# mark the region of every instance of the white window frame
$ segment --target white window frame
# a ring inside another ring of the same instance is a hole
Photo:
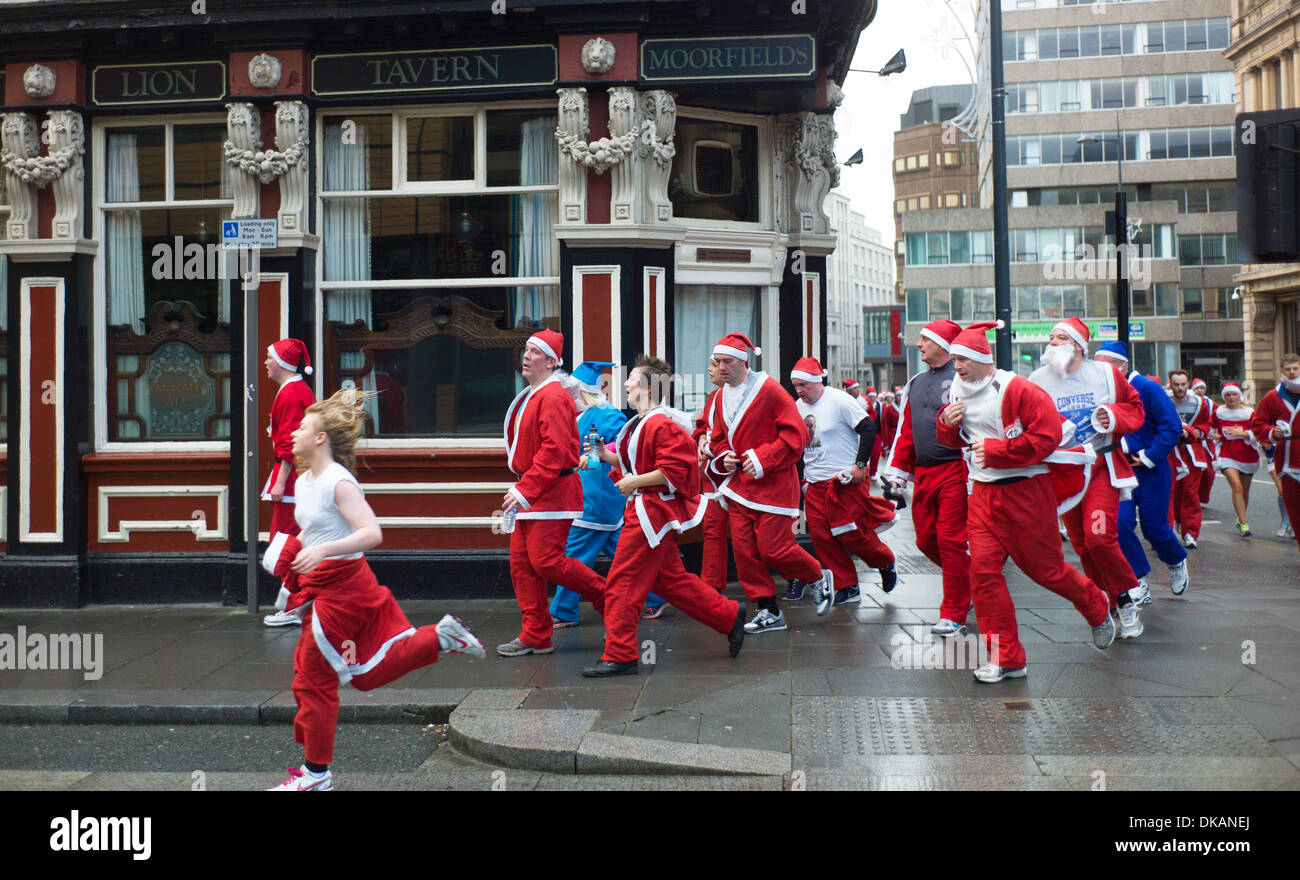
[[[755,127],[757,135],[757,175],[759,218],[758,222],[699,219],[679,216],[674,213],[674,223],[688,227],[769,231],[774,229],[773,187],[771,183],[774,173],[772,165],[773,143],[772,122],[770,117],[678,105],[675,122],[679,123],[685,118],[695,121],[727,123]],[[679,151],[686,148],[686,144],[676,143]]]
[[[8,236],[4,234],[10,215],[11,209],[6,199],[0,199],[0,240],[6,240]],[[0,440],[0,452],[7,452],[7,442]],[[0,285],[0,296],[7,296],[7,289]],[[0,523],[3,523],[4,512],[0,510]],[[0,504],[4,504],[4,496],[0,491]],[[0,536],[4,535],[4,528],[0,525]],[[5,255],[0,255],[0,260],[6,259]],[[12,317],[8,323],[12,326]],[[8,327],[4,331],[8,333]]]
[[[226,125],[226,117],[220,114],[196,113],[113,118],[96,120],[92,129],[92,155],[97,157],[93,175],[93,233],[96,241],[105,241],[105,212],[117,208],[134,210],[167,209],[234,208],[233,199],[175,200],[107,203],[104,199],[107,157],[107,131],[118,128],[164,127],[164,187],[166,196],[174,196],[173,157],[173,130],[176,125]],[[92,345],[94,447],[97,452],[230,452],[231,440],[170,440],[108,441],[108,429],[106,315],[107,308],[106,269],[108,254],[102,248],[95,261]],[[236,407],[242,399],[242,364],[236,363],[232,356],[229,399],[232,434]]]
[[[439,104],[397,108],[368,105],[322,109],[314,117],[313,171],[315,195],[315,231],[323,237],[325,203],[334,198],[404,198],[433,195],[504,195],[555,192],[558,200],[559,183],[552,184],[502,187],[486,186],[486,115],[488,111],[533,110],[556,112],[556,102],[531,100],[458,104]],[[392,189],[323,192],[324,129],[327,120],[357,115],[378,116],[386,114],[392,118]],[[414,182],[407,180],[406,119],[435,116],[475,116],[475,176],[473,181]],[[324,251],[318,247],[315,257],[316,282],[313,305],[315,328],[313,343],[317,352],[324,352],[325,292],[336,289],[400,290],[438,288],[493,288],[523,286],[552,286],[561,290],[561,276],[492,276],[484,278],[370,280],[366,281],[325,281]],[[356,450],[473,448],[505,451],[504,437],[445,436],[441,437],[364,438],[357,441]],[[324,369],[317,371],[313,388],[319,399],[323,393]]]

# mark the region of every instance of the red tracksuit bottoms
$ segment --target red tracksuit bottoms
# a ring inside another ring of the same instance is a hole
[[[1003,569],[1008,556],[1032,580],[1071,602],[1092,626],[1100,625],[1110,611],[1106,595],[1091,581],[1065,562],[1054,518],[1043,513],[1056,508],[1054,487],[1050,475],[1044,474],[1003,486],[974,481],[969,503],[970,516],[968,529],[975,610],[981,636],[985,641],[991,663],[1013,670],[1026,666],[1025,651],[1018,638],[1017,624]]]
[[[548,583],[561,584],[592,603],[598,613],[603,613],[604,578],[579,561],[564,555],[569,531],[573,521],[569,519],[519,519],[511,536],[510,553],[510,571],[515,592],[522,615],[522,631],[519,638],[532,648],[550,648],[553,629],[549,610]]]
[[[894,562],[894,554],[880,539],[865,519],[854,522],[854,528],[836,535],[832,533],[831,521],[834,517],[829,497],[832,480],[808,484],[804,496],[806,520],[814,550],[822,564],[833,572],[836,591],[858,584],[857,570],[849,553],[856,555],[873,568],[885,568]]]
[[[291,536],[296,536],[301,532],[294,516],[295,502],[271,502],[272,516],[268,532],[273,536],[277,533],[285,533]]]
[[[1297,543],[1300,544],[1300,528],[1296,528],[1300,523],[1300,481],[1284,474],[1280,478],[1283,502],[1293,529],[1296,533]]]
[[[943,594],[939,617],[962,624],[966,623],[971,603],[970,555],[967,544],[967,467],[963,459],[939,465],[916,467],[912,507],[912,517],[918,549],[942,570]]]
[[[1212,464],[1203,471],[1203,479],[1199,489],[1199,498],[1202,505],[1208,504],[1210,500],[1213,484],[1216,475],[1216,471]]]
[[[700,577],[710,587],[720,592],[725,591],[727,584],[728,541],[729,535],[729,515],[718,499],[710,499],[703,522],[703,532],[702,563]]]
[[[298,707],[294,723],[295,741],[303,746],[306,761],[318,764],[331,763],[337,724],[339,701],[338,693],[339,676],[320,653],[313,636],[312,611],[308,610],[304,616],[294,661],[294,678],[292,688]],[[365,691],[387,684],[418,668],[435,663],[438,659],[439,643],[436,625],[419,627],[413,636],[392,644],[382,662],[365,674],[354,676],[351,681],[353,687]]]
[[[775,596],[774,583],[768,568],[774,569],[785,578],[796,578],[811,583],[821,580],[822,567],[819,562],[796,544],[794,531],[798,520],[794,517],[754,510],[730,498],[728,502],[734,556],[739,580],[746,595],[751,602]]]
[[[1089,484],[1080,502],[1061,516],[1073,547],[1079,557],[1085,574],[1109,595],[1111,607],[1115,607],[1115,601],[1119,595],[1137,585],[1138,580],[1121,550],[1118,539],[1119,491],[1111,485],[1107,465],[1100,459],[1095,463]],[[1054,502],[1044,510],[1055,510],[1056,506]]]
[[[1170,505],[1170,525],[1176,525],[1180,534],[1189,534],[1198,539],[1202,523],[1202,506],[1200,496],[1200,488],[1204,479],[1203,470],[1194,468],[1185,478],[1175,480]]]
[[[679,555],[675,532],[669,530],[657,547],[651,548],[643,532],[634,504],[629,504],[625,511],[624,525],[607,580],[605,596],[605,649],[601,659],[617,662],[635,661],[638,657],[637,632],[639,617],[647,596],[652,590],[675,608],[720,633],[728,634],[736,623],[738,602],[724,597],[699,577],[686,571]]]

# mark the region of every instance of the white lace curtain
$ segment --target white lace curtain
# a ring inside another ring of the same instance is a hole
[[[758,293],[756,288],[712,285],[677,285],[674,294],[674,320],[676,347],[673,365],[675,373],[693,378],[679,387],[679,407],[691,413],[699,412],[713,386],[707,382],[707,360],[718,339],[730,332],[741,332],[759,347]],[[761,359],[755,360],[751,354],[750,368],[761,368]]]
[[[138,335],[143,329],[140,321],[145,315],[145,300],[141,221],[140,211],[113,211],[106,214],[106,243],[108,254],[108,325],[129,325]],[[130,202],[139,200],[139,173],[136,134],[128,132],[110,132],[108,136],[108,163],[106,179],[106,200],[110,202]]]
[[[516,272],[523,276],[551,276],[559,274],[552,228],[558,221],[558,200],[554,193],[519,194],[515,199],[516,228],[519,240]],[[556,116],[543,116],[526,121],[521,125],[520,182],[523,186],[554,184],[558,181],[558,149],[554,134],[557,123]],[[559,291],[553,286],[525,286],[513,288],[511,299],[511,315],[516,326],[524,318],[537,323],[559,313]]]

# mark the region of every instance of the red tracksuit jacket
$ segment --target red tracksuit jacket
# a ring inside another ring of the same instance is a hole
[[[578,436],[576,406],[568,393],[554,377],[537,386],[525,388],[510,405],[505,418],[504,431],[510,470],[521,477],[511,491],[520,502],[519,519],[577,519],[583,514],[583,496],[580,477],[574,472],[579,460],[580,440]]]
[[[287,466],[286,461],[292,462],[294,457],[292,434],[299,426],[307,408],[317,401],[307,381],[294,377],[279,387],[272,404],[270,425],[267,432],[272,439],[275,461],[263,491],[262,500],[271,500],[270,491],[279,475],[280,468],[285,467],[289,470],[283,502],[292,504],[295,500],[294,491],[297,475],[291,464]]]
[[[620,465],[612,470],[610,476],[616,483],[626,475],[644,475],[660,469],[668,481],[668,486],[656,486],[638,490],[627,502],[635,506],[638,521],[650,547],[657,547],[670,528],[681,533],[703,521],[707,505],[698,488],[700,483],[697,448],[686,428],[675,419],[666,407],[657,407],[638,420],[625,426],[616,441]]]
[[[797,471],[797,464],[808,442],[807,430],[792,398],[775,379],[762,372],[752,372],[753,387],[732,421],[726,419],[724,396],[720,388],[710,409],[713,426],[710,447],[711,460],[706,467],[719,485],[720,494],[755,511],[798,517],[800,511],[800,482]],[[743,460],[734,472],[725,471],[722,458],[731,450]],[[757,476],[751,477],[743,471],[743,462],[747,458],[757,466]]]
[[[1250,428],[1260,442],[1275,443],[1274,456],[1274,467],[1281,474],[1300,482],[1300,407],[1291,407],[1280,395],[1278,388],[1269,391],[1255,409]],[[1292,437],[1279,441],[1272,440],[1271,431],[1280,421],[1290,426]]]

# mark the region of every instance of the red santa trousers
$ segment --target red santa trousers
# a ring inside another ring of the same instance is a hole
[[[1199,490],[1199,499],[1202,505],[1208,504],[1210,500],[1213,484],[1216,474],[1216,469],[1211,465],[1206,468],[1202,471],[1203,477]]]
[[[720,633],[728,634],[736,623],[738,603],[723,596],[699,577],[686,571],[678,553],[676,533],[670,529],[656,547],[650,547],[633,504],[627,506],[623,528],[607,580],[605,596],[605,649],[601,659],[617,662],[630,662],[638,659],[637,628],[642,608],[651,589],[675,608]]]
[[[521,641],[533,648],[550,648],[553,629],[549,610],[548,583],[561,584],[592,603],[598,613],[603,613],[604,578],[579,561],[564,555],[572,519],[519,519],[511,536],[510,553],[510,571],[516,596],[522,615]]]
[[[831,522],[836,519],[830,496],[832,480],[808,484],[804,494],[806,520],[814,550],[822,564],[833,572],[835,589],[839,590],[858,584],[857,570],[849,553],[856,555],[873,568],[886,568],[894,562],[894,554],[880,539],[866,519],[854,523],[855,528],[836,534]]]
[[[970,557],[967,544],[967,467],[964,461],[959,460],[939,465],[917,467],[911,508],[918,549],[942,570],[943,594],[939,617],[962,624],[966,622],[971,602]]]
[[[272,516],[268,533],[273,536],[277,533],[284,533],[294,537],[300,533],[300,528],[294,516],[295,503],[291,502],[271,502]]]
[[[774,582],[767,568],[772,568],[785,578],[796,578],[811,583],[821,579],[822,567],[816,559],[797,545],[795,541],[796,517],[754,510],[730,499],[729,508],[733,551],[739,580],[746,595],[751,602],[775,596]]]
[[[703,531],[702,562],[700,577],[710,587],[720,592],[725,591],[727,584],[728,543],[729,535],[729,515],[718,499],[710,499],[703,522]]]
[[[1300,481],[1283,474],[1280,480],[1282,488],[1282,497],[1292,528],[1296,533],[1297,543],[1300,544],[1300,520]]]
[[[1199,537],[1202,523],[1202,506],[1200,496],[1200,487],[1204,478],[1202,470],[1193,468],[1189,474],[1181,479],[1175,479],[1170,506],[1170,525],[1176,525],[1181,533]]]
[[[1080,502],[1061,516],[1073,547],[1079,557],[1085,574],[1108,594],[1113,608],[1118,595],[1137,585],[1138,580],[1122,552],[1118,539],[1119,490],[1110,484],[1108,467],[1104,461],[1099,460],[1094,463],[1090,482]],[[1057,505],[1054,500],[1049,506],[1041,509],[1054,511]]]
[[[1065,562],[1054,518],[1043,514],[1056,508],[1055,490],[1050,475],[1042,474],[1012,484],[998,485],[975,481],[970,495],[968,532],[975,610],[978,624],[992,663],[1012,670],[1026,666],[1025,650],[1019,640],[1015,612],[1003,571],[1008,556],[1033,581],[1070,601],[1092,626],[1100,625],[1110,611],[1107,597],[1093,582]]]

